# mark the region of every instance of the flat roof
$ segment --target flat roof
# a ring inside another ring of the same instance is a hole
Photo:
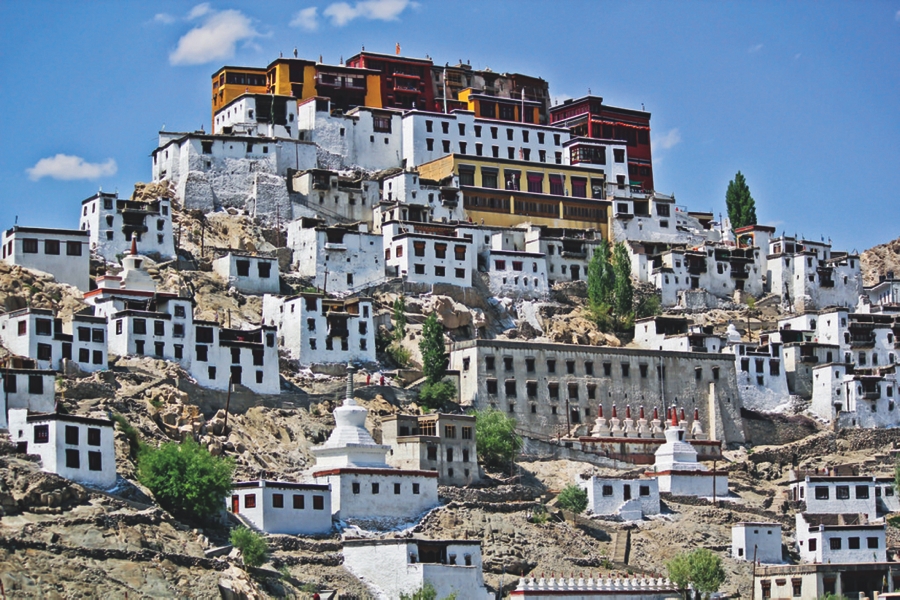
[[[89,237],[91,232],[79,229],[69,229],[49,228],[39,227],[19,226],[17,225],[6,230],[6,235],[11,235],[17,233],[33,233],[48,234],[71,235],[81,237]]]
[[[523,350],[529,349],[560,352],[621,355],[638,357],[645,356],[667,357],[709,361],[714,360],[734,364],[733,356],[728,354],[687,352],[680,351],[628,348],[605,346],[591,346],[575,344],[551,343],[538,343],[531,341],[509,340],[493,340],[478,339],[451,343],[451,351],[458,351],[473,348]]]
[[[268,480],[254,480],[250,481],[234,482],[233,489],[242,489],[265,488],[267,487],[285,489],[307,490],[320,491],[330,491],[330,485],[325,484],[300,483]]]
[[[48,421],[55,420],[82,424],[112,427],[114,421],[107,419],[102,419],[62,413],[33,413],[26,416],[26,422],[30,423],[42,421]]]

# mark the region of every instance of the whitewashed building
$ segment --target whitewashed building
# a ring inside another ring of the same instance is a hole
[[[227,135],[241,135],[250,137],[299,139],[299,127],[297,121],[297,99],[291,96],[268,94],[253,94],[247,93],[239,96],[219,109],[214,116],[214,131]]]
[[[544,254],[509,250],[496,249],[490,251],[488,262],[488,288],[494,296],[518,299],[538,299],[545,298],[549,291],[546,260]]]
[[[806,511],[812,514],[859,514],[870,520],[876,519],[880,515],[877,500],[881,495],[884,484],[874,476],[858,476],[819,474],[805,474],[800,478],[794,472],[789,482],[791,498],[796,502],[805,502]],[[889,495],[893,496],[893,490],[891,486]]]
[[[382,419],[382,441],[391,448],[386,461],[393,467],[417,470],[438,471],[440,485],[469,485],[481,480],[477,458],[477,445],[475,437],[475,416],[437,413],[417,416],[409,415],[392,415]]]
[[[54,316],[51,310],[27,308],[0,315],[0,339],[8,350],[16,355],[34,360],[40,369],[64,370],[66,363],[73,363],[83,371],[91,372],[107,368],[107,326],[105,318],[75,313],[66,323]]]
[[[885,523],[875,524],[866,519],[864,515],[850,514],[814,514],[804,512],[796,514],[796,548],[800,555],[801,561],[811,563],[870,563],[886,561],[886,540]]]
[[[725,352],[733,354],[736,362],[737,382],[743,406],[747,409],[766,412],[775,410],[790,401],[790,394],[782,350],[783,346],[781,342],[775,340],[777,336],[761,335],[759,343],[742,343],[734,325],[729,325],[730,339]]]
[[[864,287],[864,293],[868,300],[871,307],[869,311],[876,312],[872,309],[882,309],[885,307],[893,307],[900,304],[900,279],[895,279],[893,271],[888,271],[886,275],[879,277],[878,283]]]
[[[52,275],[59,283],[69,284],[84,292],[90,290],[90,279],[89,274],[90,262],[89,233],[78,230],[15,226],[3,232],[1,256],[4,262]]]
[[[322,221],[302,218],[288,224],[287,242],[293,253],[292,267],[297,274],[312,279],[316,288],[332,293],[350,292],[383,282],[385,278],[385,261],[383,255],[383,239],[380,234],[370,233],[365,224],[322,226]]]
[[[457,154],[529,161],[554,164],[569,164],[570,152],[563,151],[572,134],[568,128],[518,122],[476,118],[473,112],[457,110],[448,114],[412,110],[404,113],[402,119],[402,156],[405,167],[416,167],[453,153]],[[610,142],[608,146],[602,145],[603,165],[590,161],[578,162],[580,166],[604,169],[607,155],[610,164],[614,164],[614,148],[625,148],[623,143]]]
[[[316,462],[312,475],[315,483],[330,484],[332,492],[332,510],[334,518],[342,521],[359,520],[375,524],[406,523],[415,520],[438,504],[437,486],[439,474],[435,471],[410,470],[393,468],[387,463],[386,457],[390,450],[389,446],[377,444],[365,428],[367,410],[357,405],[353,397],[352,379],[355,369],[348,368],[348,390],[343,405],[333,410],[336,426],[325,443],[312,449]]]
[[[10,441],[29,454],[35,454],[41,457],[43,470],[77,482],[102,488],[108,488],[116,484],[116,470],[113,422],[107,419],[99,419],[67,414],[51,413],[30,413],[25,409],[11,409],[9,413]]]
[[[318,167],[330,169],[345,169],[360,168],[368,170],[382,170],[402,166],[401,112],[389,109],[379,109],[359,106],[344,113],[338,111],[332,112],[330,102],[327,98],[315,97],[300,103],[298,107],[298,120],[301,130],[300,139],[315,143],[318,154]]]
[[[856,372],[852,365],[841,363],[831,363],[812,367],[813,378],[811,412],[838,427],[850,427],[875,428],[900,426],[900,417],[896,408],[896,401],[900,390],[893,369],[883,374],[865,371]]]
[[[635,521],[640,520],[649,515],[655,515],[660,513],[660,503],[658,481],[654,479],[631,479],[605,478],[593,476],[586,479],[582,478],[577,479],[576,483],[588,492],[588,510],[592,515],[599,516],[616,517],[625,521]]]
[[[404,594],[413,594],[427,584],[433,586],[439,598],[445,598],[454,594],[457,599],[490,600],[495,597],[483,584],[481,542],[464,540],[430,540],[414,539],[352,539],[343,541],[343,566],[367,586],[374,597],[380,600],[393,600]]]
[[[298,535],[312,535],[329,533],[332,529],[331,504],[331,492],[328,485],[264,480],[234,482],[232,495],[224,501],[230,513],[242,515],[261,531],[271,534]]]
[[[798,311],[812,310],[833,306],[855,308],[863,291],[860,260],[858,255],[832,251],[830,243],[812,241],[783,235],[768,241],[766,292],[780,295],[784,304]]]
[[[285,222],[294,218],[286,177],[289,169],[300,170],[314,168],[317,162],[315,145],[305,141],[237,135],[209,135],[202,132],[190,133],[160,132],[159,146],[153,152],[152,178],[154,182],[167,181],[174,183],[177,197],[186,209],[196,209],[206,212],[229,207],[245,211],[249,215],[273,222]]]
[[[714,334],[711,326],[692,325],[686,317],[672,316],[655,316],[636,321],[634,328],[634,343],[643,348],[658,350],[717,353],[722,352],[725,344],[723,339],[719,336]]]
[[[400,172],[387,175],[381,180],[381,200],[373,212],[373,231],[381,232],[382,224],[388,221],[437,222],[444,223],[465,221],[465,212],[463,208],[462,194],[458,185],[458,177],[454,176],[450,182],[440,182],[421,179],[416,171],[405,170]]]
[[[780,523],[764,522],[740,522],[732,526],[732,559],[746,561],[756,561],[763,564],[780,564],[784,562],[782,556],[782,527]]]
[[[476,253],[470,238],[459,236],[454,228],[436,224],[388,222],[382,225],[386,272],[390,276],[404,277],[408,282],[429,284],[442,283],[451,284],[463,287],[471,287],[476,263]]]
[[[213,271],[222,277],[229,285],[242,292],[249,294],[276,294],[280,292],[280,275],[278,263],[276,258],[231,251],[213,261]]]
[[[23,409],[36,413],[46,413],[53,412],[56,406],[55,393],[56,371],[30,368],[21,368],[5,366],[0,371],[0,377],[3,393],[0,397],[0,429],[7,429],[7,410]]]
[[[829,596],[838,596],[846,598],[877,598],[900,589],[900,578],[896,572],[896,562],[885,562],[877,563],[867,560],[863,562],[851,563],[827,563],[788,565],[757,566],[754,570],[754,588],[753,593],[755,598],[792,598],[796,600],[816,600]]]
[[[742,291],[754,296],[760,296],[763,291],[763,280],[764,260],[758,247],[737,248],[716,244],[704,244],[696,248],[665,251],[655,259],[651,280],[661,292],[661,301],[663,306],[674,306],[679,304],[681,293],[690,290],[703,289],[718,298],[731,299],[736,291]]]
[[[128,253],[133,239],[141,243],[142,253],[154,255],[163,260],[175,259],[175,251],[172,218],[172,199],[161,197],[148,201],[125,199],[118,198],[117,194],[100,192],[82,201],[79,228],[90,233],[90,249],[108,262],[117,262],[122,255]]]
[[[137,254],[133,245],[133,253],[121,259],[125,268],[121,275],[103,277],[98,280],[99,288],[85,295],[85,301],[94,306],[95,313],[108,320],[108,347],[110,353],[120,356],[148,356],[179,363],[201,386],[225,391],[229,384],[242,385],[259,394],[280,394],[280,377],[275,327],[263,325],[252,330],[224,329],[217,322],[194,319],[192,299],[157,291],[145,268],[145,259]]]
[[[598,230],[578,230],[530,226],[525,230],[525,251],[543,254],[547,265],[548,286],[557,282],[586,280],[588,263],[599,245],[605,242]]]
[[[263,299],[263,320],[269,327],[277,328],[279,335],[279,344],[293,360],[297,360],[303,365],[333,363],[376,363],[375,334],[372,299],[366,298],[336,299],[320,294],[302,294],[292,297],[266,295]]]
[[[299,195],[300,201],[310,213],[330,224],[353,222],[362,222],[371,223],[373,219],[373,211],[380,199],[380,190],[378,181],[361,178],[352,178],[340,176],[337,172],[324,169],[312,169],[296,173],[290,181],[291,191]]]

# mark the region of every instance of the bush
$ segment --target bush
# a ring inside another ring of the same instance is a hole
[[[117,413],[112,413],[111,418],[119,427],[119,428],[125,435],[129,443],[130,452],[131,458],[135,458],[139,456],[141,452],[145,447],[144,443],[140,439],[138,431],[129,423],[125,417]]]
[[[477,451],[479,459],[485,465],[497,467],[505,467],[513,460],[522,448],[522,439],[515,431],[516,423],[514,419],[495,409],[489,408],[474,413],[476,420],[476,435]]]
[[[586,490],[574,484],[569,484],[559,493],[556,504],[559,508],[570,511],[576,514],[580,514],[587,508],[588,502],[588,496]]]
[[[388,346],[385,353],[392,359],[394,363],[401,367],[406,367],[410,363],[411,355],[409,351],[398,344],[395,343]]]
[[[440,381],[432,384],[427,382],[420,387],[418,397],[420,405],[430,409],[437,409],[442,407],[455,399],[456,393],[455,385],[451,382],[447,381]]]
[[[434,587],[430,582],[426,582],[423,586],[411,594],[400,594],[400,600],[438,600],[437,593]],[[440,600],[456,600],[457,596],[455,592]]]
[[[162,444],[158,449],[147,448],[138,455],[138,480],[151,491],[161,506],[175,515],[198,519],[209,517],[221,511],[224,507],[223,501],[232,492],[233,459],[214,457],[191,438],[180,444],[172,442]]]
[[[266,562],[268,553],[268,547],[265,538],[261,535],[245,527],[239,527],[231,531],[230,541],[233,546],[241,551],[244,564],[251,567],[258,567]]]

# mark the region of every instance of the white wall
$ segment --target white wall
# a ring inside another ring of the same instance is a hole
[[[232,512],[234,495],[238,497],[238,512],[246,517],[259,529],[269,534],[300,535],[311,535],[327,533],[332,530],[331,503],[331,492],[327,487],[310,484],[295,484],[273,481],[237,482],[231,496],[225,499],[226,509]],[[281,495],[283,507],[275,507],[273,499],[273,495]],[[255,507],[247,508],[247,496],[254,496]],[[315,497],[321,498],[322,508],[315,508]],[[294,500],[299,496],[303,500]]]
[[[39,413],[52,412],[55,407],[55,372],[38,370],[3,368],[0,372],[0,379],[3,383],[0,395],[0,427],[6,428],[6,409],[24,409]]]
[[[79,228],[90,233],[90,249],[109,262],[118,262],[119,256],[130,252],[132,233],[136,232],[140,252],[145,255],[157,253],[164,259],[175,259],[175,254],[171,207],[171,199],[161,198],[145,202],[118,198],[117,194],[99,192],[93,196],[82,201]],[[141,227],[146,227],[148,231],[142,231]]]
[[[369,520],[384,519],[412,521],[439,504],[437,493],[437,473],[414,472],[398,470],[353,468],[355,469],[340,469],[338,473],[326,475],[313,474],[317,483],[330,484],[332,491],[332,509],[334,518],[341,520]],[[353,493],[353,483],[359,484],[359,493]],[[378,484],[379,489],[377,494],[373,492],[372,484]],[[400,484],[400,493],[396,495],[394,484]],[[414,493],[413,484],[418,484],[419,494]]]
[[[348,169],[357,167],[369,170],[382,170],[401,166],[401,115],[400,111],[376,110],[360,107],[343,114],[331,115],[329,102],[327,111],[316,111],[317,101],[312,100],[298,106],[298,119],[303,139],[315,143],[319,153],[318,167],[332,169]],[[390,131],[376,131],[373,117],[376,113],[378,117],[389,117]]]
[[[85,371],[90,372],[105,369],[107,365],[107,354],[106,327],[104,319],[76,314],[67,324],[57,321],[51,311],[44,309],[23,309],[15,312],[0,315],[0,339],[9,351],[15,354],[35,360],[40,369],[62,370],[64,360],[69,360]],[[89,335],[88,339],[82,339],[82,330],[87,330]],[[62,358],[67,354],[71,354],[70,360]]]
[[[89,267],[90,260],[89,235],[79,230],[54,229],[16,226],[3,232],[0,254],[7,264],[20,266],[52,275],[60,283],[69,284],[84,292],[90,289]],[[26,239],[30,251],[26,253]]]
[[[285,124],[276,124],[272,122],[260,122],[258,118],[257,101],[260,97],[259,95],[246,95],[237,98],[215,113],[214,120],[215,131],[222,132],[224,127],[231,127],[235,133],[272,138],[287,138],[296,140],[299,136],[299,129],[297,121],[297,103],[295,98],[285,98]]]
[[[337,172],[320,169],[315,169],[295,174],[290,182],[291,190],[299,195],[303,204],[319,218],[323,219],[330,224],[336,224],[359,221],[371,223],[373,219],[373,211],[380,199],[379,183],[374,180],[341,178]]]
[[[619,516],[626,520],[637,520],[649,515],[659,514],[660,510],[659,491],[658,482],[653,479],[646,479],[628,480],[608,478],[602,478],[594,476],[586,480],[579,479],[575,482],[588,491],[588,509],[592,514],[602,516]],[[630,494],[628,499],[625,498],[626,487]]]
[[[488,265],[488,287],[493,295],[510,298],[535,299],[546,297],[549,291],[546,261],[544,255],[527,252],[520,252],[500,250],[495,250],[490,253]]]
[[[827,478],[818,477],[812,478],[808,476],[802,481],[796,482],[791,484],[792,493],[795,498],[806,502],[806,511],[812,514],[864,514],[870,519],[876,518],[876,498],[873,478],[869,477]],[[838,498],[838,487],[847,487],[849,498],[843,499]],[[816,488],[825,488],[827,492],[827,498],[816,498]],[[857,490],[858,486],[866,489],[862,493]]]
[[[782,552],[781,525],[776,523],[754,523],[738,523],[732,527],[732,559],[750,561],[755,559],[759,562],[766,564],[783,564]]]
[[[713,475],[701,472],[683,472],[673,471],[669,474],[658,476],[660,492],[667,492],[677,496],[693,496],[711,498],[715,493],[716,497],[728,496],[728,477],[724,475]]]
[[[385,246],[385,262],[388,274],[405,277],[409,282],[430,284],[445,283],[470,288],[476,260],[471,241],[464,238],[441,236],[410,232],[397,234]],[[464,253],[461,259],[457,259],[456,248],[464,248]],[[443,258],[438,257],[438,247],[445,247],[445,253]],[[416,244],[422,244],[423,248],[417,256]]]
[[[245,293],[254,294],[278,293],[280,289],[280,275],[278,262],[275,258],[229,253],[213,261],[213,270],[223,278],[228,284]]]
[[[364,227],[357,230],[339,227],[328,228],[316,227],[304,227],[303,221],[297,220],[288,225],[287,242],[293,253],[293,268],[299,275],[313,279],[315,286],[330,293],[346,292],[382,282],[385,278],[382,235],[366,232]],[[329,235],[341,241],[329,242]]]
[[[113,486],[116,481],[116,469],[114,439],[114,429],[111,421],[64,415],[49,415],[45,417],[34,416],[30,421],[27,417],[27,410],[15,409],[10,411],[9,421],[10,438],[13,443],[27,442],[27,453],[41,456],[43,470],[80,483],[105,488]],[[48,426],[48,441],[44,443],[35,443],[35,427]],[[77,444],[67,444],[66,427],[77,429]],[[67,454],[70,451],[78,454],[78,467],[67,467]],[[89,430],[99,431],[99,445],[94,445],[89,443]],[[101,469],[91,469],[91,454],[99,456]]]
[[[796,531],[797,549],[802,561],[820,563],[853,563],[886,562],[886,553],[885,525],[869,526],[855,526],[845,525],[820,527],[808,524],[803,513],[797,513],[796,518]],[[840,539],[840,548],[830,547],[834,538]],[[859,548],[850,548],[851,539],[858,540]],[[815,540],[815,549],[810,550],[811,540]],[[875,547],[869,548],[870,540]]]

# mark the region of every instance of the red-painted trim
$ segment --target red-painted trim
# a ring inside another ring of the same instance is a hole
[[[345,467],[312,472],[313,477],[348,474],[369,475],[398,476],[408,476],[412,475],[416,476],[437,478],[439,474],[435,471],[414,470],[379,468]]]

